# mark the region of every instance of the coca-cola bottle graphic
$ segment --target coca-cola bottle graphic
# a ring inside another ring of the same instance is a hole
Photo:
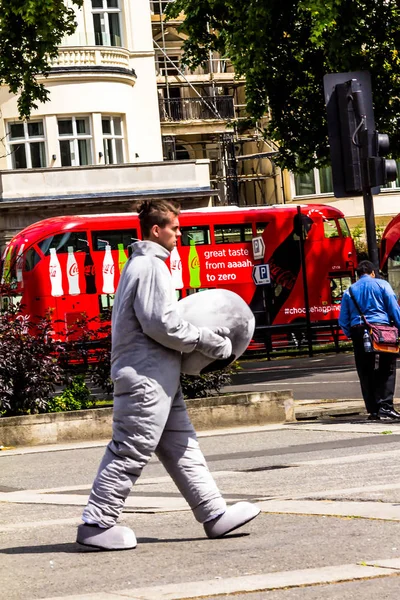
[[[69,295],[76,295],[80,294],[79,277],[79,271],[77,261],[73,251],[73,247],[69,246],[68,248],[67,267],[67,276],[69,287]]]
[[[201,288],[200,271],[200,263],[198,254],[195,242],[195,240],[191,239],[189,241],[190,245],[188,263],[190,280],[189,284],[191,288]]]
[[[118,264],[119,272],[121,273],[123,269],[126,262],[127,262],[128,258],[125,251],[123,243],[119,243],[118,246]]]
[[[272,296],[270,300],[268,308],[269,316],[269,323],[273,324],[274,320],[282,307],[288,298],[296,282],[301,269],[301,260],[300,237],[302,235],[305,241],[313,223],[313,221],[309,216],[301,214],[295,214],[293,221],[293,228],[291,232],[275,250],[272,255],[268,259],[266,254],[266,263],[269,263],[271,281],[273,288]],[[265,311],[263,289],[258,285],[249,307],[256,313],[260,313]]]
[[[86,288],[86,294],[96,294],[97,292],[96,288],[95,273],[95,267],[93,259],[89,250],[89,248],[86,249],[84,264],[84,272]]]
[[[111,246],[108,244],[106,244],[105,251],[105,255],[104,255],[102,272],[103,276],[103,285],[102,292],[105,294],[113,294],[115,290],[114,283],[114,262],[111,251]]]
[[[20,247],[16,260],[16,276],[17,282],[21,284],[21,287],[23,287],[23,251],[25,244],[24,242]]]
[[[180,255],[176,246],[171,252],[170,259],[170,263],[172,279],[174,284],[174,289],[177,290],[181,289],[184,287],[182,275],[182,263]]]
[[[55,248],[50,248],[50,256],[49,271],[51,286],[51,296],[58,297],[63,295],[62,279],[62,275],[61,268],[57,254]]]
[[[3,265],[1,283],[8,282],[9,282],[11,273],[11,260],[12,248],[12,244],[9,244],[5,249],[2,257]]]

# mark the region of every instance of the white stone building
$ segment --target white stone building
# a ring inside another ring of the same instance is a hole
[[[149,0],[84,0],[83,8],[76,11],[77,28],[74,34],[64,40],[45,85],[50,92],[50,100],[33,111],[28,122],[20,121],[17,108],[18,97],[3,86],[0,90],[0,137],[3,142],[0,161],[0,247],[23,226],[48,216],[84,212],[112,212],[129,210],[133,200],[146,196],[175,198],[185,206],[209,204],[211,197],[208,160],[192,160],[163,162],[159,109]]]

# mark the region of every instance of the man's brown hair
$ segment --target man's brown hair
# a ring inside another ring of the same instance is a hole
[[[143,237],[149,237],[151,230],[154,225],[157,225],[162,228],[166,226],[170,221],[170,213],[179,216],[180,208],[177,204],[163,200],[144,200],[137,208]]]

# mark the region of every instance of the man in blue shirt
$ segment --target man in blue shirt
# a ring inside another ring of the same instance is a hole
[[[396,378],[396,361],[397,355],[392,353],[382,353],[364,352],[363,337],[366,328],[362,318],[348,290],[343,295],[339,320],[339,324],[343,331],[353,342],[355,361],[363,397],[370,420],[391,419],[400,420],[400,413],[393,408],[393,400]],[[374,265],[369,261],[364,260],[358,266],[356,270],[359,280],[351,286],[352,293],[368,323],[390,324],[392,322],[400,331],[400,309],[394,292],[389,283],[382,279],[375,278]]]

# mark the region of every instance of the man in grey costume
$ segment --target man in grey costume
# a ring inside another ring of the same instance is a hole
[[[133,253],[124,267],[115,297],[112,316],[112,340],[111,373],[114,385],[113,434],[97,473],[88,502],[82,517],[83,523],[78,527],[77,542],[84,545],[110,550],[135,548],[136,544],[135,534],[130,528],[116,524],[130,490],[154,452],[162,463],[191,508],[197,521],[203,524],[207,536],[211,538],[221,537],[255,518],[261,510],[249,502],[239,502],[228,508],[209,471],[188,415],[180,385],[181,355],[196,350],[213,360],[226,359],[232,354],[232,345],[228,337],[229,329],[222,327],[213,330],[205,327],[196,327],[180,317],[176,309],[177,301],[171,275],[165,263],[180,236],[178,210],[175,205],[164,201],[144,201],[139,210],[139,217],[144,240],[133,244]]]

